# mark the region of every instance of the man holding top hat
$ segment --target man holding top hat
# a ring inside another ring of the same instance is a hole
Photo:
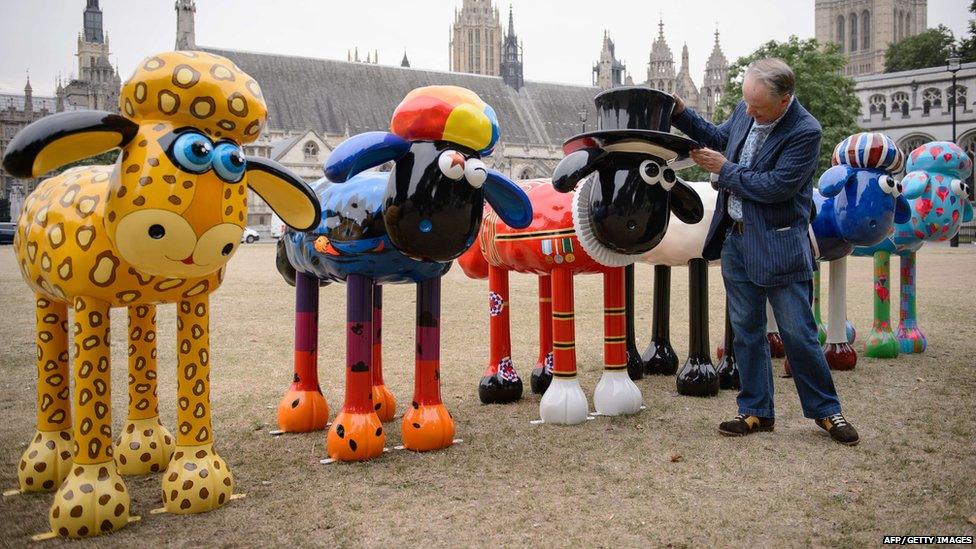
[[[742,436],[760,431],[774,430],[773,375],[766,335],[766,300],[770,302],[783,338],[805,417],[811,418],[836,441],[850,446],[859,443],[857,431],[842,415],[839,399],[817,337],[817,329],[810,306],[811,283],[815,267],[809,236],[812,202],[812,180],[818,161],[822,132],[820,124],[794,97],[795,75],[788,65],[780,59],[762,59],[748,66],[743,83],[743,98],[727,121],[718,126],[705,121],[676,95],[673,124],[704,147],[691,152],[692,160],[710,173],[719,192],[712,222],[704,244],[703,257],[708,260],[721,259],[734,337],[734,350],[740,372],[741,389],[737,398],[738,413],[732,420],[720,423],[719,431],[726,436]]]

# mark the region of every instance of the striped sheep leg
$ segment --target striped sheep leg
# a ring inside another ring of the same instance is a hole
[[[573,289],[573,274],[569,269],[557,268],[552,271],[552,290],[553,344],[554,361],[552,382],[540,402],[540,416],[544,422],[560,424],[576,424],[585,421],[588,414],[588,403],[577,378],[575,344]]]
[[[626,326],[624,268],[614,268],[604,273],[604,327],[605,331],[604,344],[605,365],[603,374],[594,392],[594,406],[598,414],[607,415],[621,415],[637,413],[642,405],[642,394],[628,374],[627,367]]]
[[[900,256],[901,289],[900,310],[900,320],[897,333],[901,354],[922,353],[925,349],[927,341],[917,324],[916,309],[916,252],[911,252]]]
[[[379,456],[383,451],[385,436],[380,419],[373,408],[372,399],[372,382],[370,368],[372,361],[372,316],[373,280],[361,275],[351,273],[346,279],[347,301],[346,359],[346,382],[345,401],[341,411],[334,420],[327,436],[327,450],[331,459],[343,461],[364,461]]]
[[[855,368],[857,361],[857,353],[849,342],[846,330],[846,274],[847,258],[843,257],[830,262],[828,315],[827,336],[824,348],[824,354],[829,368],[837,370],[850,370]]]
[[[521,398],[523,387],[522,381],[515,369],[511,358],[509,288],[508,270],[489,264],[489,334],[490,340],[488,365],[480,381],[478,391],[481,402],[487,404],[516,402]]]
[[[318,325],[319,303],[319,280],[310,274],[295,271],[295,289],[296,293],[295,314],[294,375],[291,385],[279,403],[277,415],[278,426],[281,431],[290,432],[311,432],[325,429],[328,421],[329,411],[326,401],[320,390],[317,374]]]
[[[406,449],[417,451],[425,451],[441,449],[453,444],[455,429],[453,418],[442,402],[440,391],[440,329],[441,279],[437,277],[420,282],[417,286],[415,388],[412,406],[403,417],[401,429],[403,444]]]
[[[396,407],[396,401],[394,396],[384,383],[382,372],[382,286],[374,283],[373,290],[373,330],[371,375],[373,407],[382,422],[389,422],[394,418]]]
[[[652,326],[652,338],[642,357],[644,364],[644,373],[652,375],[674,375],[678,367],[678,358],[671,344],[669,332],[671,273],[671,267],[667,265],[654,265],[654,288]]]
[[[539,356],[532,372],[531,381],[532,392],[536,394],[544,394],[552,379],[553,358],[552,337],[552,318],[551,275],[543,275],[538,278],[539,296]]]

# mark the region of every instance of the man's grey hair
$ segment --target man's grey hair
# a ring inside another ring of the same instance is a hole
[[[786,62],[778,58],[766,58],[755,61],[748,66],[745,75],[751,76],[767,87],[771,94],[781,96],[794,93],[795,87],[795,76],[793,71]]]

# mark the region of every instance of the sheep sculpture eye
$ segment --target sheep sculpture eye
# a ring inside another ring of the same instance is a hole
[[[224,141],[218,144],[214,150],[213,167],[215,172],[220,179],[230,183],[236,183],[242,180],[245,172],[246,162],[244,154],[240,147],[233,143]]]
[[[665,191],[670,191],[673,187],[677,179],[676,173],[673,169],[669,168],[663,168],[661,176],[660,183],[662,187]]]
[[[890,194],[896,197],[899,196],[900,192],[897,186],[895,180],[891,176],[887,175],[883,175],[878,178],[878,183],[881,188],[881,190],[887,194]]]
[[[182,133],[173,143],[172,150],[173,161],[182,169],[188,172],[197,174],[205,172],[210,169],[214,150],[213,143],[205,136],[196,132]]]
[[[440,155],[438,159],[438,166],[443,175],[453,180],[458,181],[465,175],[465,157],[460,153],[453,150],[445,150]]]
[[[465,178],[473,188],[481,188],[487,179],[487,167],[480,159],[472,158],[465,161],[464,174]]]
[[[959,179],[953,179],[950,184],[951,189],[957,196],[964,197],[968,196],[968,185]]]
[[[640,175],[644,182],[650,185],[654,185],[661,182],[660,176],[662,171],[660,165],[653,161],[649,160],[645,160],[640,164],[639,171]]]

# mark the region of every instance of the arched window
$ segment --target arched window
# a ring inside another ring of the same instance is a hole
[[[837,18],[836,27],[836,38],[835,42],[839,45],[841,54],[845,51],[846,32],[845,29],[845,19],[843,15],[839,15]]]
[[[880,113],[885,117],[887,112],[886,102],[886,98],[881,94],[874,94],[869,99],[869,113],[872,114]]]
[[[317,160],[319,149],[318,145],[312,141],[307,141],[303,147],[304,157],[306,161],[313,161]]]
[[[849,15],[850,29],[850,51],[852,52],[857,51],[858,47],[858,23],[857,14],[853,13]]]
[[[964,109],[966,108],[967,88],[961,85],[956,85],[954,89],[952,86],[946,88],[946,103],[947,107],[952,107],[955,102],[956,107]]]
[[[898,146],[906,156],[919,147],[929,142],[934,141],[934,138],[925,134],[912,134],[899,141]]]
[[[937,88],[928,88],[923,91],[923,114],[925,115],[929,114],[930,109],[935,108],[941,108],[942,104],[942,92]]]
[[[891,95],[891,105],[890,110],[892,113],[901,112],[903,118],[907,118],[909,115],[909,97],[907,92],[899,91],[901,92],[896,92]]]
[[[533,177],[532,173],[532,169],[530,167],[526,167],[521,170],[519,174],[518,179],[525,180],[531,179]]]
[[[861,50],[871,50],[871,16],[869,10],[864,10],[861,15],[861,22],[862,28],[861,32],[862,36],[862,41]]]
[[[967,153],[971,160],[976,159],[976,131],[971,131],[961,137],[958,141],[959,146]],[[971,201],[976,193],[976,189],[974,189],[974,174],[971,172],[968,178],[968,180]]]

